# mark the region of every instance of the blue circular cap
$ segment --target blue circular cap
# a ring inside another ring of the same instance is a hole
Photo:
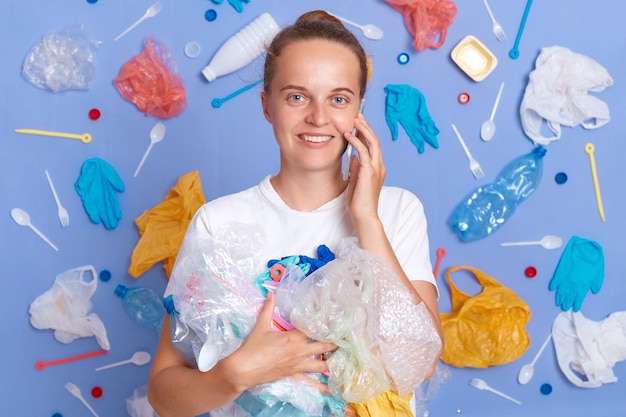
[[[555,182],[558,184],[564,184],[567,180],[568,179],[567,174],[563,172],[560,172],[555,175]]]
[[[64,416],[60,413],[55,413],[50,417],[62,417]],[[91,0],[88,1],[91,2]]]
[[[97,2],[99,0],[87,0],[88,3],[93,4]]]
[[[99,277],[102,282],[108,282],[111,278],[112,275],[110,271],[106,270],[102,270],[99,274]]]
[[[402,65],[406,64],[409,62],[410,58],[408,54],[403,52],[404,53],[400,53],[397,58],[397,62]]]
[[[211,22],[217,19],[217,13],[214,9],[210,9],[205,12],[205,18],[206,20]]]
[[[544,395],[550,395],[552,391],[552,386],[548,383],[543,383],[540,388],[540,392]]]

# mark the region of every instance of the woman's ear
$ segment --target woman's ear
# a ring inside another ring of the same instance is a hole
[[[261,92],[260,95],[263,112],[264,115],[266,119],[271,124],[271,120],[269,110],[269,105],[267,96],[266,92]]]

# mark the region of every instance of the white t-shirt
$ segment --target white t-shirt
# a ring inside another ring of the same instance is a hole
[[[256,225],[261,227],[265,237],[264,254],[259,258],[267,261],[293,255],[303,255],[317,259],[317,247],[323,244],[336,254],[343,238],[354,236],[354,228],[346,203],[347,191],[313,211],[303,212],[290,209],[280,197],[271,184],[270,180],[271,176],[267,176],[260,184],[243,191],[213,200],[203,205],[197,212],[191,222],[186,233],[185,240],[208,238],[217,234],[221,227],[234,223]],[[410,280],[420,280],[430,282],[436,287],[429,255],[429,246],[427,232],[427,224],[422,204],[415,195],[408,191],[397,187],[383,187],[379,199],[379,216],[392,247],[400,263]],[[236,417],[249,415],[232,403],[210,413],[212,417]],[[267,264],[259,266],[259,274],[267,268]],[[169,285],[165,294],[171,293]]]
[[[214,236],[222,226],[234,223],[257,225],[262,228],[266,242],[263,259],[267,261],[287,256],[300,255],[317,258],[317,246],[324,244],[334,253],[338,251],[342,238],[354,236],[354,228],[346,203],[347,191],[313,211],[302,212],[294,210],[287,206],[274,189],[270,181],[271,176],[267,176],[260,184],[238,193],[225,196],[206,203],[197,211],[188,228],[185,239]],[[388,238],[399,261],[410,280],[421,280],[429,282],[436,286],[430,261],[426,219],[422,205],[415,195],[406,190],[394,187],[383,187],[379,199],[379,215]]]

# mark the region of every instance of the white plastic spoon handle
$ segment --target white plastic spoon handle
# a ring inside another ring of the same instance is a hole
[[[143,156],[134,174],[134,177],[138,177],[137,176],[145,161],[148,155],[149,154],[154,143],[155,142],[151,142],[148,147]]]
[[[541,245],[541,241],[528,241],[524,242],[515,242],[501,243],[501,246],[520,246],[537,245]]]
[[[34,226],[32,224],[28,224],[29,227],[42,239],[56,251],[60,250],[42,233]]]
[[[494,103],[490,117],[490,120],[493,120],[495,116],[496,111],[498,107],[501,96],[504,86],[504,82],[502,82],[500,86],[499,91],[497,95],[496,99]]]
[[[128,359],[126,360],[125,360],[117,362],[111,364],[96,368],[95,371],[99,371],[115,367],[131,363],[134,361],[132,359]]]
[[[343,22],[363,30],[363,26],[359,24],[345,18],[339,16],[329,12],[328,13]]]
[[[550,341],[552,337],[552,334],[550,333],[544,342],[539,350],[536,354],[533,359],[530,363],[533,367],[534,365]]]

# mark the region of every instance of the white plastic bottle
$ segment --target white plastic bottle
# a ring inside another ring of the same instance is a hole
[[[221,76],[231,73],[240,69],[247,65],[257,57],[264,51],[264,47],[269,44],[280,29],[279,25],[275,21],[269,13],[263,13],[258,17],[226,41],[215,54],[208,65],[201,71],[205,78],[210,82]]]

